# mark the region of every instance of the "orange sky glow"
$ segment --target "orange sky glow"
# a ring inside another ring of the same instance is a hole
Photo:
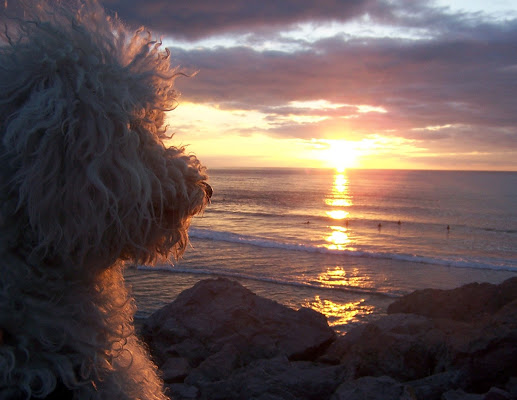
[[[275,137],[264,134],[268,126],[267,116],[254,111],[230,110],[222,110],[216,106],[187,103],[181,104],[169,114],[169,133],[175,134],[168,144],[186,146],[189,152],[196,154],[209,168],[270,167],[315,168],[329,168],[341,171],[347,168],[382,169],[443,169],[486,170],[517,170],[516,166],[510,163],[491,167],[485,160],[494,155],[490,153],[453,151],[434,153],[423,147],[418,140],[407,139],[379,134],[373,134],[360,138],[344,129],[335,128],[317,138],[304,139]],[[444,157],[452,159],[469,159],[466,165],[446,164],[442,161]],[[292,116],[292,122],[297,123],[298,117]],[[429,126],[429,130],[440,130]]]

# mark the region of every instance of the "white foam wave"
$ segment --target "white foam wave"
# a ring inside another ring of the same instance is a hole
[[[451,267],[495,270],[517,272],[517,268],[514,266],[503,264],[486,263],[469,260],[460,260],[399,253],[375,252],[371,251],[343,249],[345,250],[332,249],[322,246],[307,244],[281,242],[271,239],[246,235],[242,235],[229,232],[197,228],[191,228],[189,235],[194,238],[250,245],[265,248],[274,248],[295,251],[301,251],[315,253],[342,255],[353,257],[358,257],[382,259],[388,259],[400,261],[411,262]]]

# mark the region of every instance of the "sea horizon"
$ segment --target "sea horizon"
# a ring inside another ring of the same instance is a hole
[[[243,170],[243,171],[252,170],[310,170],[325,171],[337,173],[341,173],[352,170],[365,171],[418,171],[441,172],[477,172],[484,173],[486,172],[517,173],[517,168],[514,170],[503,170],[471,169],[447,169],[425,168],[374,168],[352,167],[347,167],[342,169],[331,167],[307,167],[299,166],[295,167],[277,166],[221,166],[213,167],[205,166],[208,171]]]

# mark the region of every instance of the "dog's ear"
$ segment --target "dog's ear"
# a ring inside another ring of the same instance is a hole
[[[178,72],[170,66],[169,53],[161,50],[148,33],[140,31],[130,38],[120,22],[106,18],[102,8],[91,0],[80,11],[75,13],[64,7],[45,11],[45,6],[28,10],[29,21],[19,21],[16,30],[4,35],[5,45],[0,50],[0,121],[3,201],[2,216],[17,223],[33,256],[76,265],[111,263],[120,258],[152,262],[160,255],[167,256],[171,250],[179,256],[187,242],[186,229],[191,216],[202,209],[207,201],[206,173],[196,158],[185,154],[182,148],[165,148],[164,111],[174,108],[177,95],[172,85]]]

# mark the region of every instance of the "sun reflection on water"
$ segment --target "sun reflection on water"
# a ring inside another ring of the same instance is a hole
[[[331,191],[324,200],[325,204],[331,208],[325,211],[326,215],[336,222],[328,227],[332,231],[324,238],[327,243],[323,246],[333,250],[344,250],[350,248],[351,242],[348,230],[348,220],[351,213],[346,209],[352,205],[352,198],[349,192],[349,183],[345,172],[334,174],[334,180]],[[345,226],[338,226],[340,224]]]
[[[360,273],[359,268],[350,268],[347,272],[342,266],[335,266],[337,267],[327,269],[327,271],[320,273],[317,278],[316,281],[324,286],[329,287],[343,286],[350,287],[368,289],[372,288],[374,286],[371,278]]]
[[[325,241],[329,242],[326,248],[337,250],[343,250],[347,248],[347,246],[351,241],[348,236],[347,230],[348,229],[340,226],[331,226],[332,232],[330,236],[326,237]]]
[[[343,210],[331,210],[326,212],[326,214],[331,218],[337,220],[344,220],[349,214],[347,211]]]
[[[330,206],[339,207],[346,207],[351,206],[351,204],[348,200],[344,199],[338,199],[332,198],[328,199],[329,198],[325,199],[325,203]]]
[[[344,173],[339,173],[335,175],[334,187],[334,191],[340,193],[344,193],[347,191],[348,181]]]
[[[305,306],[309,307],[327,316],[328,321],[330,326],[343,325],[353,322],[359,322],[358,316],[362,316],[373,313],[374,309],[374,306],[365,305],[365,298],[358,301],[345,303],[338,303],[327,299],[323,299],[317,294],[314,299],[307,300]]]
[[[373,313],[375,307],[367,304],[364,298],[355,301],[347,302],[337,302],[317,295],[312,299],[306,299],[306,306],[311,308],[327,316],[330,326],[343,325],[352,322],[357,322],[366,315]],[[316,281],[323,286],[336,288],[337,287],[361,288],[365,289],[373,287],[373,283],[371,278],[362,274],[358,268],[350,268],[346,270],[342,267],[336,266],[319,274]]]

